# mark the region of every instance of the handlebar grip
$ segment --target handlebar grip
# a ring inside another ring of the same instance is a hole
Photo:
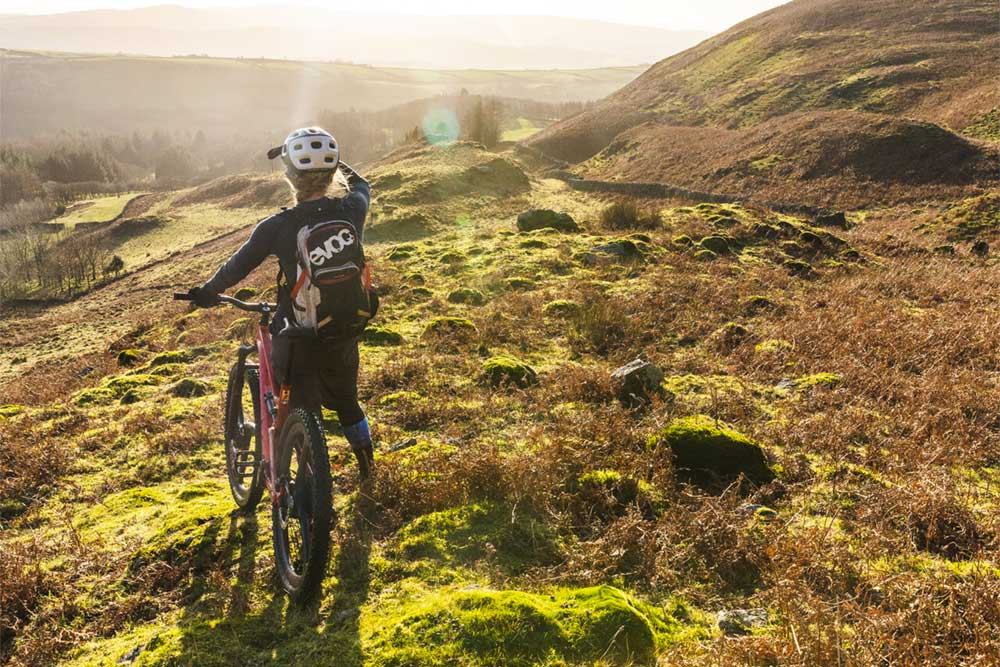
[[[173,293],[173,300],[186,301],[193,301],[193,297],[188,293]]]

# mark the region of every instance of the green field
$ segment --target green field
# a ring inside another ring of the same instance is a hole
[[[508,129],[503,132],[501,137],[502,141],[509,141],[514,142],[521,141],[544,129],[542,126],[537,125],[535,120],[522,117],[516,118],[517,127]]]
[[[76,202],[70,206],[66,213],[52,220],[53,223],[58,223],[71,227],[80,222],[102,222],[112,220],[121,214],[128,202],[144,193],[138,192],[114,195]]]

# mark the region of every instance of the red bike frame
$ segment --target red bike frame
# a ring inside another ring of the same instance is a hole
[[[291,386],[283,383],[276,398],[273,391],[274,383],[271,362],[272,341],[267,322],[262,320],[258,327],[256,340],[259,366],[260,425],[262,442],[262,461],[265,471],[265,483],[269,491],[272,505],[277,505],[282,491],[275,482],[277,478],[277,462],[274,449],[276,438],[287,417]]]

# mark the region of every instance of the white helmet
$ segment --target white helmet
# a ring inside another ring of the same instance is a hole
[[[299,171],[330,171],[336,169],[339,164],[339,147],[335,138],[325,130],[315,127],[296,129],[290,133],[282,145],[269,150],[267,154],[269,159],[274,159],[280,155],[287,167]]]

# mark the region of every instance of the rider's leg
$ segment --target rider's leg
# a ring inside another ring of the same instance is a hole
[[[318,382],[321,388],[321,399],[324,406],[336,412],[344,434],[358,462],[362,480],[369,478],[374,469],[373,445],[368,421],[357,399],[357,385],[359,357],[356,340],[329,348],[319,365]]]

